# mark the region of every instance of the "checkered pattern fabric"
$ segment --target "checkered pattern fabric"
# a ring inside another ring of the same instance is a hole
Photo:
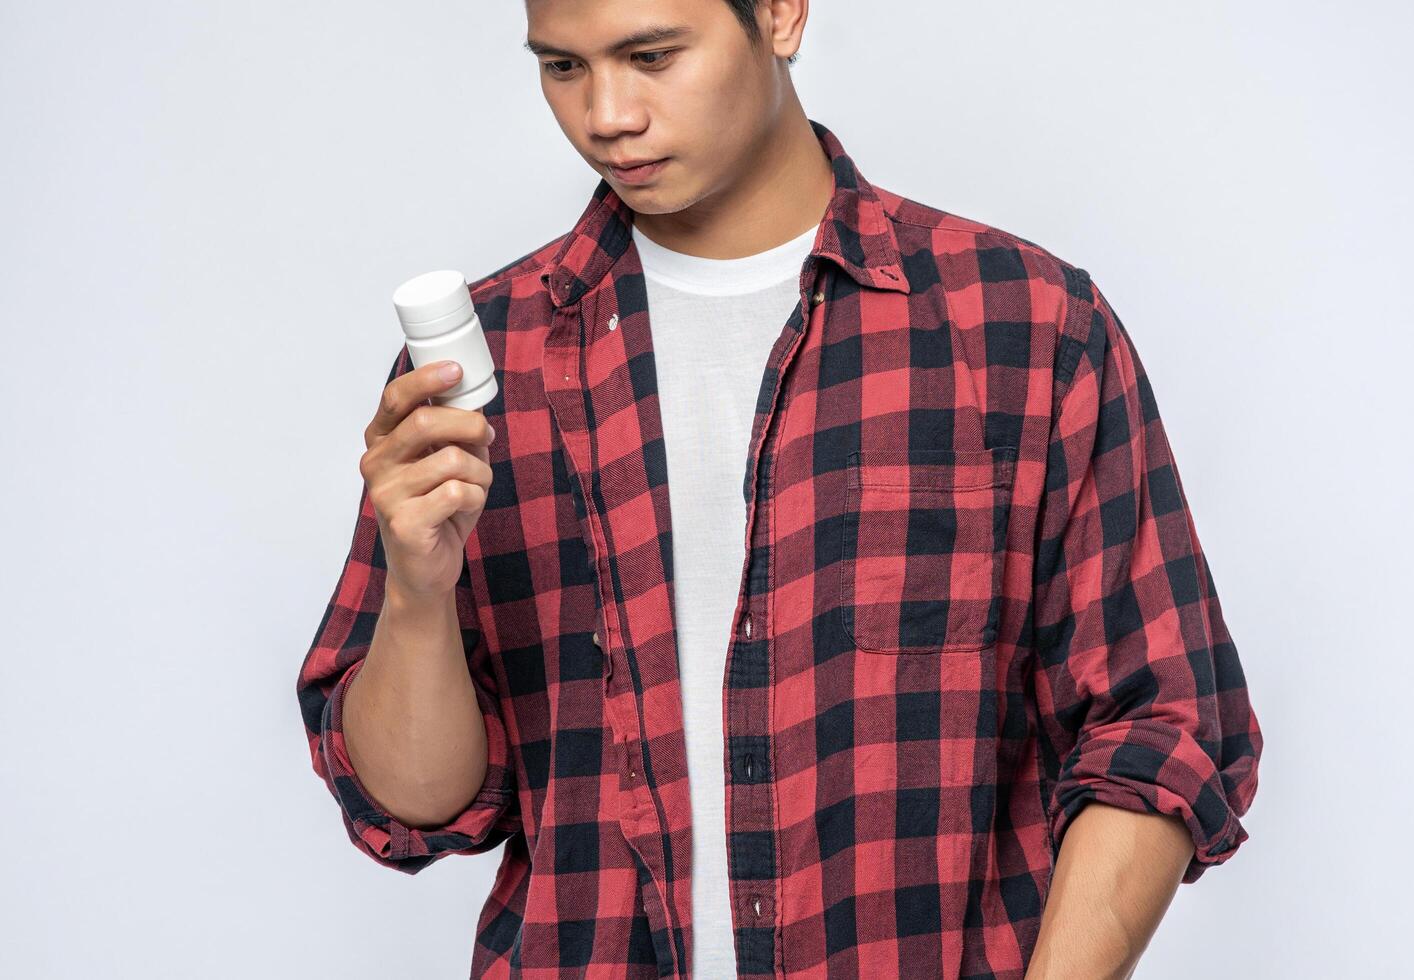
[[[833,170],[835,189],[800,277],[800,299],[764,363],[749,449],[738,472],[747,520],[737,608],[723,628],[726,824],[739,975],[1022,978],[1067,823],[1090,801],[1181,818],[1197,849],[1183,882],[1230,858],[1248,835],[1239,822],[1255,794],[1262,738],[1147,376],[1127,330],[1089,275],[1029,241],[870,185],[829,128],[810,121]],[[350,763],[342,733],[342,695],[367,653],[382,599],[386,563],[365,488],[345,566],[298,675],[298,695],[314,768],[331,789],[352,842],[379,864],[414,874],[443,857],[506,847],[474,935],[473,977],[691,977],[691,816],[674,624],[668,477],[642,268],[630,236],[634,214],[603,180],[572,230],[469,286],[499,370],[500,393],[484,410],[499,436],[489,449],[495,477],[455,592],[466,656],[486,725],[490,767],[480,793],[444,827],[405,826],[366,791]],[[404,347],[388,378],[411,369]]]

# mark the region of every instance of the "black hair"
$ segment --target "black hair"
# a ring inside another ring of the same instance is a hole
[[[756,8],[762,0],[725,0],[738,20],[753,46],[759,45],[763,40],[759,25],[756,20]],[[798,51],[787,58],[788,65],[794,65],[799,55]]]

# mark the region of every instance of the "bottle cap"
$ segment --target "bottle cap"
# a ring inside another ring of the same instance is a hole
[[[440,270],[422,274],[406,281],[396,289],[393,295],[393,302],[405,334],[409,337],[434,336],[454,325],[468,320],[473,313],[468,285],[462,273],[455,270]]]

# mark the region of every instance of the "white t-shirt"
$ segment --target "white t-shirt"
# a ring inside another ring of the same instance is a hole
[[[743,490],[756,403],[768,356],[800,298],[799,277],[819,226],[770,250],[735,259],[708,259],[669,250],[641,233],[635,224],[632,233],[643,264],[665,446],[673,540],[674,601],[693,823],[692,882],[694,980],[736,977],[724,810],[727,773],[723,723],[726,657],[745,558],[746,511]]]

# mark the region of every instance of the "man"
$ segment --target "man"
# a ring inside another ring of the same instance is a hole
[[[445,855],[506,848],[475,936],[472,976],[716,976],[1127,977],[1178,887],[1234,854],[1256,785],[1262,738],[1145,371],[1124,327],[1089,275],[1027,240],[872,186],[830,129],[804,115],[788,70],[803,35],[808,0],[528,0],[528,37],[548,103],[568,139],[602,179],[574,229],[470,285],[499,371],[500,393],[479,413],[426,404],[454,384],[398,352],[360,464],[365,482],[352,549],[298,680],[314,767],[338,799],[351,840],[378,862],[414,874]]]

